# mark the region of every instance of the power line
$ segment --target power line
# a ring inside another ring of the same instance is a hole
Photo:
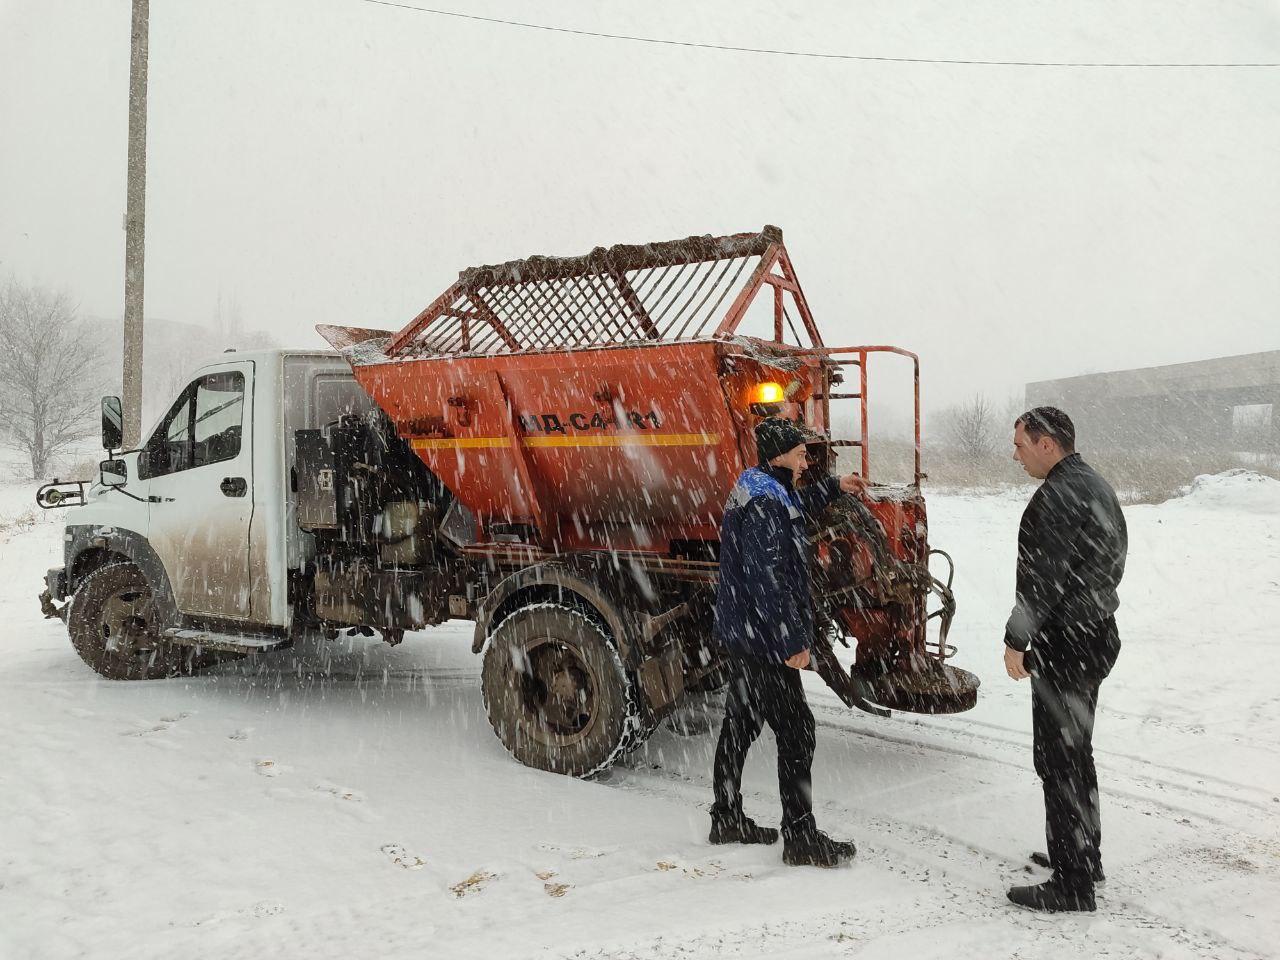
[[[737,53],[832,60],[898,63],[985,66],[1085,68],[1280,68],[1280,62],[1224,62],[1216,63],[1162,62],[1154,63],[1130,62],[1028,61],[990,60],[972,59],[874,56],[764,48],[608,33],[482,16],[453,11],[421,7],[389,0],[360,0],[367,3],[433,15],[577,36]]]

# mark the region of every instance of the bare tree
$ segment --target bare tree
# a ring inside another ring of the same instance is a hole
[[[1012,437],[1015,421],[1029,410],[1025,395],[1020,391],[1007,396],[1002,410],[998,415],[996,430],[998,439],[1007,439]]]
[[[0,443],[22,452],[29,458],[33,478],[44,478],[53,457],[75,443],[94,434],[96,421],[94,416],[103,375],[98,339],[76,318],[75,308],[66,294],[11,281],[0,288]]]
[[[947,409],[943,415],[943,426],[948,444],[953,447],[963,460],[972,465],[991,461],[995,453],[998,433],[995,410],[986,397],[976,393],[970,400]]]

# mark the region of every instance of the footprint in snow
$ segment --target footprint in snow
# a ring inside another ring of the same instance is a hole
[[[364,794],[349,788],[341,787],[331,783],[322,781],[313,787],[318,792],[330,795],[337,799],[345,801],[359,803],[364,801]]]
[[[679,870],[686,878],[693,879],[710,878],[719,876],[724,873],[724,865],[719,861],[709,861],[700,866],[681,867],[674,860],[658,860],[655,865],[657,872],[668,872]],[[740,880],[753,880],[753,875],[749,873],[735,873],[727,875],[733,879]]]
[[[577,860],[598,858],[606,856],[617,851],[618,847],[598,848],[581,846],[573,847],[565,847],[549,843],[539,843],[538,849],[549,852],[566,854],[569,859]]]
[[[701,867],[697,866],[682,868],[683,875],[691,879],[697,879],[705,877],[715,877],[722,873],[724,869],[723,865],[717,861],[710,861]]]
[[[247,741],[250,737],[253,728],[241,728],[228,735],[228,739],[235,741]]]
[[[263,918],[281,915],[285,910],[284,905],[277,901],[260,901],[251,906],[232,911],[221,911],[210,915],[202,919],[191,921],[186,925],[194,927],[209,926],[229,920],[248,917]],[[169,925],[177,925],[172,920]]]
[[[535,871],[534,875],[539,880],[543,882],[543,888],[545,893],[552,898],[558,898],[563,897],[568,890],[572,888],[572,884],[553,881],[557,874],[555,870],[543,870],[541,871]]]
[[[187,711],[163,716],[158,723],[128,731],[122,731],[121,736],[129,736],[142,737],[168,730],[170,726],[192,716]]]
[[[166,731],[169,727],[163,723],[121,732],[120,736],[137,737],[145,737],[155,733]]]
[[[459,899],[479,893],[486,887],[488,883],[496,879],[496,875],[484,870],[477,870],[467,878],[450,886],[450,891]]]
[[[400,844],[391,843],[382,846],[381,851],[390,858],[393,863],[407,870],[415,870],[420,869],[426,865],[426,861],[415,854],[411,853]]]

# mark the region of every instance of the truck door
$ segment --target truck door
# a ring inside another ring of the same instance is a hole
[[[184,389],[151,436],[139,457],[139,474],[148,479],[151,498],[147,538],[167,571],[179,611],[189,615],[248,620],[253,615],[249,570],[249,540],[253,506],[252,410],[253,362],[241,362],[200,374]]]

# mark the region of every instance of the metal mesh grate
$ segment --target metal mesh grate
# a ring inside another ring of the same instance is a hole
[[[422,356],[463,353],[487,354],[703,338],[725,330],[728,317],[743,310],[750,295],[780,257],[785,261],[780,229],[768,226],[762,232],[718,237],[696,237],[660,243],[599,248],[584,256],[569,258],[536,257],[464,271],[456,282],[396,336],[388,350],[389,355]]]

